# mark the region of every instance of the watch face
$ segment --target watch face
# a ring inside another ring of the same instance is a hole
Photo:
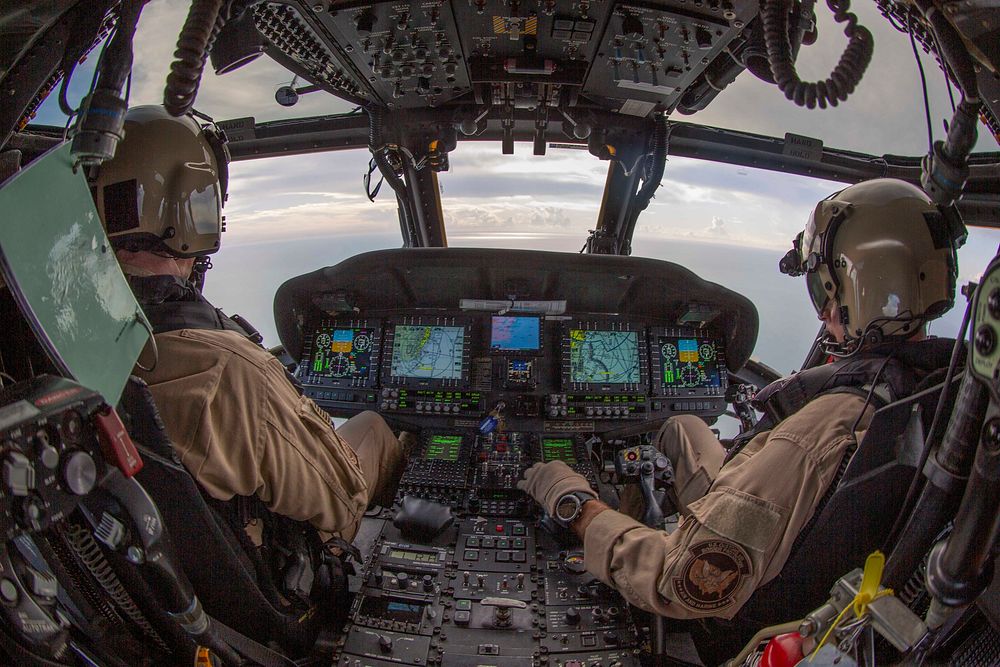
[[[579,500],[573,496],[564,496],[558,503],[556,507],[556,514],[558,518],[564,521],[568,521],[574,518],[578,511],[579,505]]]

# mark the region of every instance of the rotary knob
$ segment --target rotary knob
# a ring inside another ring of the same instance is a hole
[[[397,584],[399,589],[407,589],[409,582],[409,578],[408,573],[402,572],[397,575]]]
[[[387,636],[383,635],[379,635],[378,644],[380,651],[387,654],[392,652],[393,648],[393,642],[391,638]]]
[[[67,457],[63,472],[63,478],[67,487],[73,494],[81,496],[89,493],[95,486],[97,479],[97,469],[94,461],[90,454],[84,451],[75,451]]]
[[[574,625],[578,624],[580,622],[581,618],[579,611],[574,607],[569,607],[565,612],[565,618],[568,623]]]

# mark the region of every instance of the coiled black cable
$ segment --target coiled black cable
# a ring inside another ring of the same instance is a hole
[[[855,90],[872,58],[874,47],[873,37],[868,29],[858,24],[856,16],[849,11],[849,0],[827,0],[828,7],[833,11],[835,20],[839,23],[847,23],[844,33],[850,40],[838,63],[826,80],[817,82],[805,82],[800,79],[796,70],[789,40],[788,6],[784,0],[765,0],[761,9],[765,43],[770,67],[776,83],[788,99],[808,108],[836,106]]]
[[[175,60],[171,65],[164,92],[164,106],[172,116],[180,116],[189,112],[193,107],[209,50],[215,39],[225,22],[225,18],[220,13],[225,0],[193,0],[189,12],[178,39],[177,48],[174,54]]]

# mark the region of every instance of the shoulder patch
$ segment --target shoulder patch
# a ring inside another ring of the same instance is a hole
[[[695,611],[711,611],[725,608],[733,603],[735,594],[740,588],[745,579],[751,575],[751,561],[744,549],[738,544],[721,540],[706,540],[689,547],[686,561],[679,576],[673,578],[673,587],[679,602]]]

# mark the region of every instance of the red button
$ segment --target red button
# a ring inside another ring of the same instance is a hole
[[[503,533],[504,531],[504,525],[502,524],[497,524],[496,527],[496,532],[499,533]]]

